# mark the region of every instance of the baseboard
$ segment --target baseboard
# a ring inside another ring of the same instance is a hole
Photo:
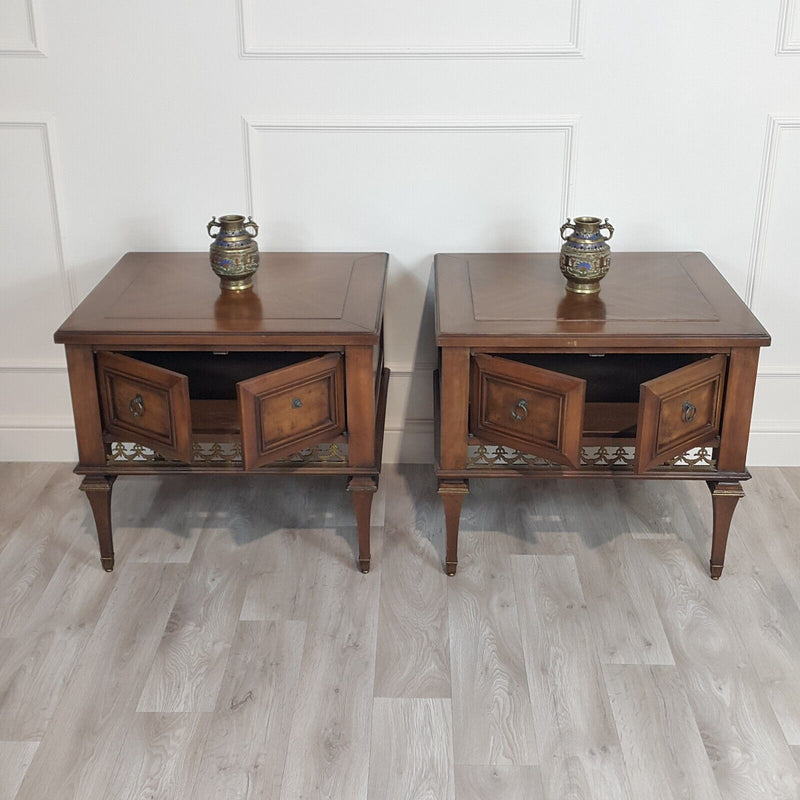
[[[792,425],[782,422],[770,423],[759,423],[755,422],[750,435],[747,462],[749,466],[800,466],[800,425],[796,424]]]
[[[403,427],[387,427],[384,434],[383,463],[434,463],[434,431],[433,420],[407,420]]]
[[[66,421],[57,418],[44,420],[28,420],[17,418],[12,419],[0,417],[0,461],[46,461],[73,462],[77,461],[77,450],[75,432],[70,420]]]

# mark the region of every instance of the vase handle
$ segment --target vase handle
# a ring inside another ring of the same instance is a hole
[[[607,236],[603,238],[607,241],[611,239],[614,233],[614,227],[608,221],[607,217],[604,222],[598,226],[598,230],[601,230],[605,228],[608,232]]]
[[[221,227],[221,223],[217,221],[216,217],[214,216],[211,221],[207,225],[207,230],[209,235],[212,239],[216,239],[216,235],[211,233],[212,227]]]
[[[564,236],[564,231],[568,228],[574,231],[574,225],[569,217],[567,221],[562,225],[560,229],[560,233],[562,240],[567,241],[569,237]]]
[[[253,221],[251,216],[248,216],[248,221],[242,226],[246,231],[248,227],[254,228],[254,232],[250,236],[255,239],[258,234],[259,228],[258,224]]]

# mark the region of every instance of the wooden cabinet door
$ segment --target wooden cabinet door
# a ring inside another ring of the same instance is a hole
[[[344,385],[343,359],[341,353],[333,353],[296,364],[237,383],[237,389],[241,428],[244,469],[251,469],[292,454],[318,443],[331,440],[343,432],[345,424]]]
[[[719,444],[719,439],[727,360],[726,355],[715,355],[641,384],[639,406],[634,470],[638,473],[643,473],[692,448]]]
[[[96,357],[100,401],[105,431],[120,441],[138,443],[151,448],[165,457],[187,462],[192,459],[191,434],[191,421],[188,378],[184,375],[116,353],[100,352]]]
[[[479,354],[472,357],[471,372],[470,431],[486,443],[509,446],[526,453],[578,468],[580,462],[580,443],[582,431],[586,381],[582,379],[498,357]]]

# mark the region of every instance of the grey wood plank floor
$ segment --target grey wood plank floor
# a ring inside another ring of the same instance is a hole
[[[473,481],[463,510],[459,573],[449,580],[442,573],[442,514],[430,465],[386,466],[372,512],[373,570],[364,576],[355,569],[356,533],[343,479],[175,476],[119,479],[114,490],[116,572],[101,571],[90,512],[69,465],[1,464],[0,469],[0,800],[180,799],[363,800],[538,800],[542,798],[691,798],[695,800],[798,800],[800,789],[800,469],[758,468],[734,517],[725,573],[718,583],[707,577],[712,502],[703,483]]]

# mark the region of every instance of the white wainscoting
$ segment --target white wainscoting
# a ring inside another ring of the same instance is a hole
[[[377,5],[369,0],[342,0],[320,3],[309,0],[238,0],[240,55],[244,58],[566,58],[581,56],[581,0],[498,0],[491,4],[474,0],[464,0],[456,5],[442,0],[405,0],[401,3]]]
[[[310,0],[168,3],[106,4],[101,15],[85,4],[0,0],[0,458],[74,458],[63,350],[52,344],[52,332],[126,250],[205,250],[205,225],[212,214],[251,212],[262,227],[260,249],[386,250],[391,254],[386,313],[386,361],[392,370],[385,451],[387,460],[429,460],[433,453],[430,382],[434,359],[431,268],[434,252],[557,250],[559,225],[573,212],[608,216],[615,227],[612,250],[703,250],[748,302],[773,336],[774,345],[762,352],[754,415],[750,463],[800,463],[800,359],[793,257],[786,236],[800,216],[800,98],[797,92],[800,0],[724,5],[677,0],[665,7],[629,0],[603,6],[583,0],[507,0],[446,6],[439,0],[369,5],[363,0],[311,4]]]
[[[792,56],[800,55],[800,3],[796,0],[782,0],[779,19],[778,36],[776,54]]]
[[[751,458],[776,463],[796,463],[800,452],[800,357],[797,346],[799,330],[797,319],[800,291],[796,276],[796,236],[800,203],[797,187],[800,183],[800,117],[780,117],[769,115],[767,122],[746,297],[751,308],[766,324],[773,339],[772,347],[762,350],[754,411]]]
[[[340,250],[357,241],[365,249],[387,250],[391,255],[386,307],[386,362],[392,370],[387,413],[387,456],[428,460],[432,454],[432,405],[431,372],[436,357],[433,322],[432,262],[435,251],[467,252],[477,250],[543,250],[551,245],[552,233],[571,210],[578,118],[540,119],[352,119],[278,120],[245,118],[246,169],[250,201],[248,210],[256,219],[268,221],[261,234],[271,249]]]
[[[1,0],[0,5],[0,56],[44,56],[43,45],[43,37],[38,23],[39,17],[37,6],[37,0]]]
[[[40,443],[40,456],[61,458],[74,451],[74,435],[70,434],[71,418],[63,349],[52,342],[53,332],[73,306],[73,294],[63,255],[59,209],[59,191],[53,139],[53,121],[46,117],[0,117],[0,169],[5,185],[0,194],[0,237],[4,280],[0,300],[0,459],[37,458],[33,441]],[[57,442],[48,444],[55,430]]]

